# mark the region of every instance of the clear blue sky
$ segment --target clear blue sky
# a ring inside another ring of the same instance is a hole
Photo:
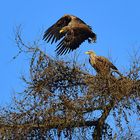
[[[93,29],[97,35],[97,44],[88,44],[85,41],[77,51],[83,53],[82,59],[88,58],[84,53],[84,51],[94,49],[98,55],[108,56],[108,53],[110,53],[113,60],[117,60],[115,64],[121,70],[127,66],[129,62],[129,54],[133,49],[135,47],[139,47],[140,43],[140,0],[80,0],[17,0],[1,0],[0,9],[0,73],[0,88],[1,86],[0,95],[0,105],[5,105],[10,102],[12,95],[14,90],[19,91],[23,88],[24,84],[20,79],[21,74],[28,74],[28,62],[29,58],[23,57],[23,56],[12,62],[12,57],[17,53],[17,49],[14,40],[14,28],[19,25],[22,25],[24,37],[26,41],[32,41],[36,39],[41,38],[42,32],[55,22],[62,16],[65,14],[72,14],[77,16],[84,20],[85,22],[93,27]],[[46,44],[47,49],[46,49],[49,54],[54,55],[55,43],[51,46]]]

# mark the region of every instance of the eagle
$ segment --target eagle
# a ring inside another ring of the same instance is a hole
[[[89,57],[89,61],[91,65],[96,71],[97,73],[105,76],[107,75],[111,75],[113,71],[119,73],[117,74],[121,75],[116,67],[117,66],[115,66],[106,58],[102,56],[97,56],[94,51],[86,51],[88,52],[84,52],[89,55],[90,59]]]
[[[74,50],[78,48],[82,42],[83,43],[86,40],[88,40],[89,43],[94,42],[96,42],[96,35],[92,30],[92,28],[79,18],[75,16],[66,14],[67,15],[62,16],[58,21],[46,30],[44,34],[43,39],[44,40],[48,42],[51,42],[51,45],[54,41],[55,43],[59,40],[60,40],[59,44],[58,44],[56,49],[57,55],[62,55]]]

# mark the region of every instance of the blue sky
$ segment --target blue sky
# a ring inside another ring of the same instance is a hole
[[[14,39],[14,28],[21,24],[23,29],[23,36],[25,40],[29,42],[37,39],[42,37],[44,30],[46,29],[55,22],[62,16],[65,14],[72,14],[77,16],[84,20],[85,22],[93,27],[93,29],[97,35],[97,44],[88,44],[85,41],[77,51],[82,54],[82,60],[87,59],[87,57],[84,53],[85,51],[93,49],[99,55],[108,56],[108,54],[111,54],[112,58],[115,62],[116,66],[121,70],[128,68],[129,60],[129,54],[135,47],[139,47],[140,43],[140,1],[138,0],[99,0],[81,0],[83,1],[75,0],[24,0],[1,0],[0,9],[0,43],[1,41],[0,50],[0,85],[1,89],[0,98],[0,105],[5,105],[9,103],[13,94],[13,91],[19,91],[24,88],[24,84],[20,79],[21,74],[28,75],[29,58],[25,56],[21,56],[16,60],[13,61],[12,58],[18,51]],[[42,41],[44,47],[46,44],[46,52],[51,55],[54,55],[55,44],[51,45],[46,43]]]

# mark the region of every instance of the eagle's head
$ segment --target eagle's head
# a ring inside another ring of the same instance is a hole
[[[90,55],[92,55],[96,56],[95,52],[91,50],[88,51],[84,53]]]
[[[66,26],[60,29],[62,30],[59,31],[60,35],[61,33],[65,33],[70,30],[70,27],[68,26]]]

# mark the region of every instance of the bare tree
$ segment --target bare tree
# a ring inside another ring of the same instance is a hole
[[[112,113],[115,121],[116,121],[116,127],[122,129],[122,119],[123,117],[127,123],[128,121],[129,115],[128,111],[138,113],[139,115],[140,80],[139,82],[140,61],[136,59],[133,62],[126,76],[122,77],[104,76],[96,75],[92,75],[85,69],[87,68],[80,65],[79,66],[76,60],[67,61],[67,62],[63,60],[53,59],[42,51],[40,50],[38,45],[34,42],[34,44],[29,46],[24,43],[21,37],[20,33],[17,29],[16,42],[19,49],[19,54],[23,52],[31,56],[30,65],[30,77],[26,79],[23,75],[22,79],[26,84],[26,89],[22,93],[20,99],[15,97],[14,99],[14,105],[9,109],[5,108],[0,114],[0,139],[32,139],[36,140],[55,139],[60,139],[64,138],[71,139],[92,139],[96,140],[105,139],[113,139],[112,129],[109,123],[106,122],[107,117]],[[95,116],[95,113],[98,111],[101,115]]]

